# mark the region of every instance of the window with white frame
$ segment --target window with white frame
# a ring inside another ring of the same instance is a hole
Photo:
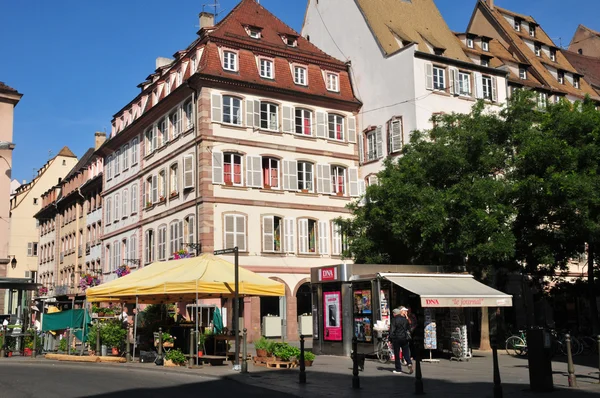
[[[147,155],[151,154],[157,147],[157,138],[155,126],[154,125],[152,126],[146,130],[145,136],[146,154]]]
[[[434,90],[445,90],[446,87],[445,82],[445,69],[440,67],[434,66],[433,69],[433,86]]]
[[[523,80],[526,80],[527,78],[527,72],[525,68],[524,67],[520,67],[522,68],[519,68],[519,78]]]
[[[112,223],[112,199],[108,198],[105,203],[105,221],[107,225]]]
[[[162,225],[158,227],[157,232],[157,238],[158,242],[157,247],[157,259],[158,261],[162,261],[166,260],[166,247],[167,233],[167,229],[166,225]]]
[[[177,109],[170,113],[169,116],[169,122],[171,130],[171,136],[174,138],[178,137],[181,132],[181,125],[180,110],[178,107]]]
[[[489,58],[484,56],[482,56],[481,59],[481,66],[489,67]]]
[[[264,78],[273,79],[274,72],[273,71],[273,61],[268,59],[262,58],[260,58],[260,76]]]
[[[264,186],[272,188],[280,188],[280,182],[279,173],[280,169],[279,165],[280,163],[278,159],[266,157],[262,157],[262,167]]]
[[[246,216],[238,214],[226,214],[224,217],[224,222],[225,226],[224,231],[224,237],[225,249],[233,248],[237,246],[239,251],[246,252]]]
[[[264,129],[274,131],[278,131],[279,127],[278,124],[279,118],[278,116],[279,106],[276,104],[264,102],[260,102],[260,119],[261,129]]]
[[[241,155],[233,153],[225,153],[223,156],[223,167],[224,181],[226,184],[241,185],[242,183],[242,159]]]
[[[237,53],[230,51],[224,51],[223,54],[224,61],[223,62],[223,67],[225,70],[232,71],[237,71]]]
[[[196,72],[197,66],[197,60],[196,55],[193,55],[191,58],[191,74],[194,74]]]
[[[336,140],[344,140],[344,117],[336,114],[328,114],[328,138]]]
[[[458,75],[459,79],[458,84],[458,94],[462,96],[470,96],[471,94],[471,74],[466,72],[459,72]]]
[[[537,95],[537,107],[542,110],[546,108],[548,100],[548,96],[547,93],[542,92],[538,92]]]
[[[562,71],[558,71],[557,74],[557,79],[560,84],[564,84],[564,80],[565,80],[564,76],[564,72]]]
[[[116,193],[114,197],[114,221],[119,221],[120,217],[120,209],[121,211],[120,202],[120,194]]]
[[[178,185],[178,164],[176,163],[170,166],[170,188],[169,186],[170,195],[172,196],[176,195],[179,191]]]
[[[535,37],[536,33],[536,28],[534,24],[530,23],[529,24],[529,34],[531,37]]]
[[[184,242],[184,246],[188,247],[190,252],[197,252],[194,245],[196,244],[195,237],[195,218],[192,214],[184,218],[183,226],[184,228],[183,232]]]
[[[519,18],[515,18],[514,21],[514,28],[518,33],[521,29],[521,20]]]
[[[295,108],[295,127],[296,134],[311,136],[312,134],[312,119],[313,115],[312,111],[305,109],[299,108]]]
[[[162,145],[164,145],[168,143],[169,139],[169,122],[167,117],[163,117],[157,124],[157,129],[156,134],[160,134],[161,140],[160,138],[161,144]]]
[[[126,144],[123,146],[122,153],[122,167],[124,171],[128,169],[129,167],[129,148],[128,144]]]
[[[484,51],[489,52],[489,40],[487,39],[482,38],[482,43],[481,43],[483,52]]]
[[[302,85],[304,86],[307,85],[307,71],[306,67],[294,66],[294,80],[295,84]]]
[[[550,51],[550,59],[555,62],[556,60],[556,49],[551,48]]]
[[[132,139],[131,148],[131,164],[132,166],[137,164],[138,162],[138,140],[136,137],[133,141]]]
[[[159,172],[158,177],[158,187],[159,191],[158,193],[159,197],[159,201],[162,201],[166,199],[166,183],[167,185],[166,177],[166,173],[165,169],[164,169]]]
[[[131,214],[133,214],[137,213],[138,209],[138,189],[137,185],[133,185],[131,189]]]
[[[331,73],[329,72],[327,73],[326,74],[326,82],[327,90],[334,92],[339,92],[339,75],[335,73]]]
[[[467,47],[470,48],[474,48],[474,40],[471,38],[467,38],[466,41]]]
[[[299,161],[297,164],[298,174],[298,189],[302,191],[313,192],[314,190],[314,177],[313,164],[308,162]]]
[[[134,234],[130,236],[129,243],[129,258],[132,259],[138,259],[137,254],[138,247],[137,244],[137,236],[138,235]]]
[[[366,149],[367,147],[366,160],[368,161],[372,161],[378,159],[379,159],[377,152],[377,142],[376,129],[374,129],[366,133]]]
[[[298,219],[298,249],[300,254],[307,254],[316,253],[317,239],[317,221],[310,219]]]
[[[246,29],[250,37],[254,39],[260,39],[261,37],[261,29],[257,28],[250,27]]]
[[[145,232],[145,263],[148,264],[153,262],[154,260],[154,251],[155,241],[154,232],[151,228]]]
[[[120,162],[121,154],[120,150],[117,150],[115,153],[113,160],[114,164],[114,175],[115,177],[120,174]]]
[[[331,175],[332,181],[333,193],[343,195],[346,193],[346,168],[339,166],[331,166]]]
[[[283,218],[276,216],[263,216],[263,230],[262,228],[263,235],[263,252],[282,252],[283,248],[282,242],[283,222]]]
[[[239,98],[230,96],[223,96],[223,123],[227,123],[231,124],[240,125],[242,124],[241,105],[241,101]]]
[[[185,127],[186,130],[188,130],[194,126],[193,113],[193,102],[190,100],[184,104]]]
[[[111,171],[112,165],[112,156],[108,156],[106,159],[106,179],[107,181],[111,179],[112,179],[112,169]]]
[[[115,271],[121,264],[122,263],[121,252],[121,246],[118,241],[114,241],[112,246],[113,248],[113,267],[111,271]]]
[[[122,217],[124,218],[128,216],[129,215],[128,210],[128,202],[129,194],[128,189],[126,189],[123,191],[122,202]]]
[[[535,55],[538,57],[541,57],[542,49],[541,50],[541,45],[536,43],[534,46]]]
[[[488,76],[483,76],[482,79],[483,94],[483,98],[488,100],[492,100],[493,95],[492,90],[493,90],[492,83],[493,85],[492,78]]]
[[[580,77],[578,76],[573,76],[573,86],[578,89],[580,88]]]

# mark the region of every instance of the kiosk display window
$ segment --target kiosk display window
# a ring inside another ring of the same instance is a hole
[[[341,294],[338,290],[334,292],[323,292],[324,314],[324,340],[335,341],[342,341],[342,325],[341,302]]]
[[[353,291],[354,334],[359,342],[371,342],[373,338],[373,318],[372,297],[372,293],[370,289],[357,289]]]

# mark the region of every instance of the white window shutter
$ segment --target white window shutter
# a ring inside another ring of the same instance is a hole
[[[155,174],[153,177],[152,175],[152,202],[154,203],[158,202],[158,178]]]
[[[433,90],[433,67],[432,63],[427,63],[425,64],[426,78],[426,89],[429,90]]]
[[[286,253],[295,253],[295,235],[294,231],[295,227],[295,219],[291,218],[286,218],[284,222],[284,249]]]
[[[319,254],[324,255],[329,254],[329,250],[328,246],[329,242],[329,223],[325,221],[319,221],[318,225],[319,227],[318,231],[319,235]]]
[[[496,77],[492,77],[491,79],[492,87],[492,100],[493,102],[497,102],[497,79]]]
[[[32,256],[33,250],[33,244],[32,242],[28,242],[27,251],[27,256]]]
[[[263,188],[262,177],[262,156],[246,155],[247,171],[247,181],[246,185],[251,187]]]
[[[366,192],[366,187],[365,180],[363,179],[359,179],[358,183],[359,189],[359,196],[363,196]]]
[[[376,130],[376,148],[377,154],[376,158],[378,159],[383,157],[383,143],[382,130],[382,126],[378,126]]]
[[[289,106],[284,105],[282,108],[283,122],[283,132],[288,133],[293,133],[294,127],[293,129],[294,123],[294,108]]]
[[[349,184],[349,192],[351,197],[356,197],[360,196],[358,172],[358,168],[349,168],[348,170]]]
[[[236,230],[236,244],[238,247],[239,251],[246,251],[246,230],[245,226],[246,218],[241,215],[237,215],[235,220],[236,222],[235,228]]]
[[[254,127],[256,128],[260,128],[260,108],[261,104],[259,100],[254,100]]]
[[[217,122],[222,122],[222,98],[220,94],[212,94],[211,98],[212,112],[212,121]]]
[[[289,161],[285,160],[283,160],[283,186],[283,190],[288,190],[290,189],[289,178]]]
[[[397,152],[401,150],[402,146],[402,131],[401,120],[393,120],[391,123],[391,153]]]
[[[317,169],[317,193],[324,193],[323,176],[323,165],[319,164],[316,165]]]
[[[308,220],[306,219],[300,219],[298,221],[299,247],[299,253],[308,253],[308,242],[309,238],[308,233]]]
[[[359,153],[359,164],[361,164],[361,166],[364,162],[364,137],[362,133],[360,133],[359,136],[357,144],[358,145]]]
[[[263,251],[268,252],[274,252],[274,216],[264,216],[263,219]]]
[[[246,100],[246,118],[245,122],[247,127],[254,127],[254,101],[252,100]]]
[[[333,193],[332,180],[331,172],[331,168],[328,164],[322,166],[323,172],[323,193],[327,194],[331,194]]]
[[[225,225],[224,232],[225,230],[225,240],[224,244],[226,249],[233,248],[235,247],[235,215],[225,215],[224,221]]]
[[[219,151],[213,151],[212,156],[212,179],[214,184],[224,184],[223,163],[223,153]]]
[[[454,90],[454,94],[458,95],[459,93],[460,95],[460,81],[459,70],[456,68],[453,69]]]
[[[183,179],[184,189],[194,188],[194,159],[193,155],[189,154],[184,156],[183,163],[184,168],[183,173]],[[165,182],[166,180],[166,172],[165,174]]]
[[[356,142],[356,118],[354,117],[348,117],[348,122],[347,124],[348,128],[348,132],[347,137],[348,135],[348,140],[351,144]]]
[[[334,222],[331,223],[332,231],[332,255],[341,255],[341,238],[340,227]]]
[[[482,74],[478,72],[475,72],[475,94],[476,98],[480,99],[483,98],[483,85]]]
[[[283,190],[289,190],[296,191],[298,188],[297,165],[297,161],[283,160]]]
[[[451,67],[448,71],[449,85],[449,90],[450,94],[453,94],[458,93],[458,88],[455,89],[455,84],[458,85],[458,81],[455,77],[454,71],[457,69]]]
[[[326,117],[326,113],[318,111],[316,112],[317,126],[317,134],[316,134],[318,138],[326,138],[327,134]]]

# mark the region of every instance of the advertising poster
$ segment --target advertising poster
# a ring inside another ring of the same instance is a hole
[[[380,293],[380,303],[381,319],[384,323],[385,324],[389,326],[390,320],[390,314],[388,300],[388,291],[386,290],[381,290]]]
[[[324,312],[324,335],[322,339],[332,341],[342,341],[342,330],[341,307],[341,293],[339,292],[323,292]]]
[[[424,340],[424,349],[435,350],[437,349],[437,338],[436,327],[435,316],[432,310],[428,308],[425,308],[424,313],[425,317]]]
[[[355,317],[354,322],[355,335],[359,342],[372,342],[372,332],[371,321],[369,317]]]
[[[371,290],[355,290],[354,293],[354,314],[372,314],[371,299]]]

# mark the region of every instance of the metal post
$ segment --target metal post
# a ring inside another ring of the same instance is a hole
[[[2,345],[0,348],[0,358],[4,358],[6,354],[6,327],[5,325],[2,329]],[[600,336],[599,337],[600,339]]]
[[[503,398],[503,393],[500,376],[498,359],[497,350],[497,338],[495,334],[491,337],[491,344],[493,356],[493,377],[494,385],[493,390],[494,398]]]
[[[565,339],[567,350],[568,372],[568,383],[569,387],[577,387],[576,377],[575,374],[572,356],[571,343],[571,338],[569,334],[565,334]]]
[[[600,382],[600,335],[598,335],[597,338],[598,345],[599,361],[598,370],[599,368],[599,384]]]
[[[101,351],[100,338],[100,322],[98,318],[96,321],[96,351],[95,349],[97,357],[102,355]]]
[[[189,353],[188,368],[192,368],[194,364],[194,355],[197,355],[197,350],[194,350],[194,330],[190,330],[190,334],[189,341],[190,339],[189,348]]]
[[[32,342],[33,344],[32,359],[35,359],[37,355],[37,333],[35,329],[35,327],[32,331],[32,336],[33,340]]]
[[[240,354],[239,345],[239,251],[238,246],[234,247],[235,264],[235,283],[234,306],[234,318],[233,322],[234,328],[234,339],[235,343],[234,358],[234,370],[240,370],[239,359],[239,352]]]
[[[71,339],[71,335],[70,328],[67,328],[66,331],[67,349],[67,355],[70,355],[71,343],[70,345]]]
[[[300,335],[300,364],[299,383],[302,384],[306,384],[305,360],[305,346],[304,335]]]
[[[163,344],[162,331],[162,327],[159,327],[159,334],[158,351],[158,356],[162,358],[163,350]]]
[[[248,373],[247,354],[247,330],[245,327],[243,330],[242,357],[241,372],[244,373]]]
[[[414,351],[415,373],[416,373],[415,378],[415,394],[420,395],[424,394],[424,388],[422,379],[421,360],[421,356],[420,352],[423,342],[420,336],[414,341]]]
[[[352,388],[355,389],[360,389],[360,383],[358,367],[358,360],[357,343],[357,339],[355,335],[352,340],[353,363],[353,369]]]
[[[130,335],[131,329],[131,325],[128,324],[127,327],[126,346],[126,360],[127,362],[131,362],[131,356],[130,352],[131,346]]]
[[[133,337],[134,341],[133,342],[133,352],[132,354],[133,360],[135,363],[135,359],[137,344],[137,326],[138,322],[139,304],[139,296],[136,296],[136,301],[134,321],[134,332]]]

